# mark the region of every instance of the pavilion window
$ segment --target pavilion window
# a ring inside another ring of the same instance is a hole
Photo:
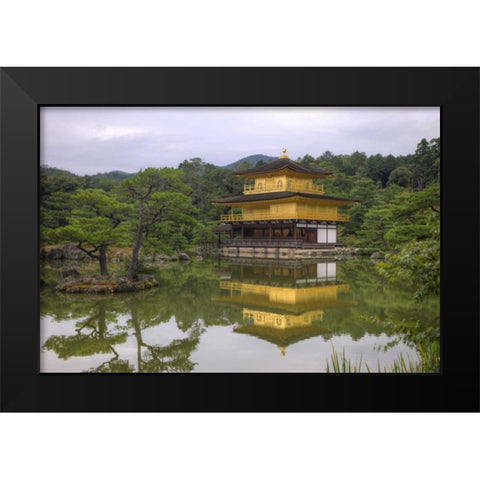
[[[323,225],[318,228],[317,243],[327,243],[327,227],[324,225]]]

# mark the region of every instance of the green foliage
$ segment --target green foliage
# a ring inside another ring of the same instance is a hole
[[[419,192],[406,191],[398,186],[393,186],[386,189],[381,196],[377,197],[377,204],[371,207],[364,216],[364,220],[358,232],[358,246],[388,251],[410,241],[421,241],[431,236],[431,215],[438,217],[440,209],[440,194],[439,185],[434,184]],[[362,207],[356,206],[352,212]]]
[[[181,162],[178,168],[147,168],[134,175],[116,172],[81,177],[59,169],[42,167],[40,174],[40,235],[43,244],[65,240],[79,242],[91,249],[95,256],[101,247],[111,245],[142,248],[151,253],[158,252],[171,253],[182,250],[193,251],[197,247],[207,250],[216,244],[216,238],[212,231],[222,213],[226,213],[226,207],[212,205],[213,200],[241,194],[246,180],[235,176],[233,169],[216,167],[197,157]],[[338,225],[340,242],[369,251],[379,250],[393,254],[383,262],[395,264],[403,269],[407,268],[409,258],[421,257],[421,251],[431,252],[436,240],[432,239],[431,214],[438,215],[440,203],[439,172],[440,143],[439,138],[428,141],[422,138],[413,155],[399,156],[377,154],[368,156],[358,150],[349,155],[336,155],[329,150],[316,157],[308,153],[297,160],[302,164],[334,174],[315,183],[324,184],[326,195],[357,199],[359,203],[340,208],[350,215],[350,222]],[[259,162],[269,162],[273,157],[254,155],[232,164],[233,168],[250,168]]]
[[[107,267],[106,248],[115,243],[128,234],[126,221],[131,208],[128,205],[120,202],[114,197],[101,190],[93,189],[87,189],[78,191],[70,197],[70,206],[71,210],[68,224],[48,231],[49,238],[54,238],[58,241],[71,241],[76,242],[78,247],[91,257],[99,260],[102,274],[107,274]]]
[[[70,221],[73,207],[72,202],[72,193],[68,192],[56,191],[45,197],[44,198],[40,205],[40,240],[42,244],[51,243],[55,243],[56,239],[56,229],[67,226]]]
[[[72,192],[79,188],[81,188],[83,183],[83,179],[67,171],[46,167],[40,167],[40,197],[41,201],[46,201],[52,194],[60,192]]]
[[[61,227],[55,231],[56,237],[59,241],[72,241],[93,246],[108,245],[113,243],[113,239],[111,229],[111,223],[106,217],[95,217],[91,218],[83,217],[73,217],[71,220],[69,225]]]
[[[213,231],[214,226],[216,226],[216,222],[211,222],[206,225],[202,225],[201,223],[197,223],[194,234],[193,239],[192,238],[194,244],[200,247],[200,253],[205,253],[209,251],[217,242],[217,238]]]
[[[132,176],[132,174],[127,173],[119,171],[112,171],[105,173],[98,173],[95,175],[89,176],[85,176],[85,188],[92,188],[101,189],[105,191],[110,191],[122,181]]]
[[[132,247],[139,238],[138,248],[143,244],[146,254],[160,252],[171,254],[182,251],[191,251],[198,245],[205,249],[216,241],[212,229],[222,210],[210,204],[213,197],[235,194],[243,188],[242,183],[229,171],[205,164],[199,158],[183,162],[180,169],[146,169],[135,175],[114,172],[92,176],[79,177],[54,169],[43,175],[49,178],[45,183],[45,194],[41,200],[40,213],[40,227],[42,243],[75,242],[91,256],[97,259],[101,254],[106,263],[106,246]],[[87,188],[104,180],[115,183],[101,188]],[[141,207],[141,226],[138,220]],[[197,206],[191,204],[193,199]]]
[[[252,167],[251,166],[250,162],[246,161],[244,161],[235,164],[235,170],[238,171],[247,170]]]
[[[421,241],[412,241],[402,245],[398,252],[387,256],[386,261],[379,264],[378,271],[387,278],[393,281],[402,280],[406,280],[416,285],[417,289],[414,297],[420,301],[430,295],[439,295],[440,291],[440,255],[439,240],[432,238]]]
[[[190,189],[182,182],[183,174],[181,171],[171,168],[164,168],[160,169],[154,168],[147,168],[140,171],[136,174],[128,178],[121,183],[117,190],[119,194],[133,201],[147,200],[155,193],[166,191],[178,191],[186,194],[190,193]]]
[[[400,224],[394,223],[388,230],[385,234],[385,239],[388,244],[394,247],[398,246],[404,243],[412,241],[414,239],[425,237],[429,231],[427,226],[423,224]]]
[[[401,280],[410,282],[417,286],[415,298],[420,301],[431,295],[439,295],[440,291],[440,193],[438,185],[432,185],[423,191],[411,194],[402,193],[396,197],[391,210],[392,214],[398,223],[386,234],[386,239],[395,237],[396,250],[387,256],[385,261],[378,264],[378,271],[387,278],[393,281]]]
[[[115,197],[99,189],[87,189],[76,192],[71,198],[73,208],[72,215],[88,218],[97,217],[107,218],[111,223],[112,228],[116,227],[123,221],[124,221],[131,212],[131,207],[125,203],[121,202]]]
[[[329,178],[322,179],[321,183],[323,183],[325,187],[325,190],[329,196],[345,196],[349,195],[353,187],[355,180],[353,177],[348,176],[340,172]]]
[[[326,369],[326,373],[357,373],[362,371],[362,356],[359,360],[352,364],[351,359],[347,359],[343,349],[342,354],[340,357],[332,342],[331,346],[332,348],[331,361],[331,365],[327,360]],[[369,371],[369,367],[365,364],[367,371]]]
[[[189,218],[188,213],[192,211],[191,200],[187,195],[191,193],[191,189],[183,183],[183,171],[170,168],[157,169],[148,168],[139,172],[121,183],[117,191],[119,195],[134,203],[137,217],[133,223],[135,227],[135,238],[133,246],[131,260],[127,273],[131,279],[136,275],[140,249],[146,237],[150,235],[158,239],[157,225],[169,220],[174,221],[184,229],[188,229]],[[175,249],[180,246],[180,238],[177,234],[174,238]]]
[[[67,359],[73,356],[89,356],[100,353],[106,353],[115,352],[113,346],[124,343],[128,335],[125,331],[114,335],[108,333],[108,322],[116,322],[116,316],[107,310],[110,302],[103,300],[91,302],[93,301],[82,301],[69,306],[68,316],[75,318],[87,316],[77,323],[74,336],[56,335],[49,337],[44,344],[45,350],[52,350],[56,352],[59,358]],[[59,304],[64,308],[66,307],[62,301],[62,297],[56,297],[56,300],[60,300]],[[60,312],[59,320],[66,318]],[[88,333],[82,333],[85,329]],[[56,310],[57,316],[59,312]]]
[[[353,234],[359,231],[364,221],[365,216],[368,211],[376,202],[376,194],[378,187],[370,178],[355,178],[355,181],[348,193],[348,198],[356,199],[359,203],[350,208],[349,215],[350,213],[350,221],[343,226],[343,234]]]
[[[411,185],[413,176],[412,172],[408,168],[404,166],[400,166],[393,170],[390,174],[388,178],[388,184],[395,184],[404,187],[408,187]]]
[[[358,246],[365,248],[369,248],[375,250],[389,251],[391,248],[386,238],[387,233],[392,226],[392,212],[388,205],[380,204],[373,207],[366,212],[362,226],[358,236]]]
[[[376,154],[368,158],[365,164],[365,172],[372,180],[377,181],[381,183],[382,187],[385,187],[392,171],[397,165],[399,161],[398,159],[391,155],[384,157],[380,154]]]
[[[439,184],[433,184],[421,191],[412,193],[413,192],[404,191],[400,192],[395,198],[393,204],[395,216],[402,220],[406,220],[413,216],[421,214],[421,212],[429,212],[440,213],[440,188]]]
[[[152,195],[151,200],[145,210],[145,243],[151,245],[156,242],[158,246],[164,245],[171,251],[179,252],[187,250],[192,240],[194,231],[198,222],[193,219],[191,215],[195,210],[191,203],[191,199],[183,194],[174,192],[158,192]]]
[[[90,356],[99,353],[109,353],[112,351],[111,347],[116,344],[120,344],[126,341],[128,334],[124,333],[106,338],[99,338],[95,336],[78,333],[76,336],[68,336],[62,335],[49,337],[43,346],[47,350],[52,350],[56,352],[59,358],[66,359],[72,356]]]
[[[169,240],[169,244],[173,249],[174,251],[178,253],[183,251],[188,247],[188,243],[187,240],[184,235],[182,235],[179,231],[171,236]]]
[[[440,359],[439,342],[429,344],[426,348],[422,347],[418,348],[417,358],[405,358],[401,352],[398,358],[389,365],[384,366],[383,371],[379,365],[376,373],[438,373],[440,366]],[[332,343],[332,352],[330,360],[326,364],[326,373],[353,373],[366,372],[371,373],[375,370],[363,361],[362,356],[354,362],[346,356],[344,349],[341,355],[336,351]]]
[[[59,240],[68,240],[82,243],[86,243],[93,246],[108,245],[113,244],[120,237],[125,234],[125,230],[119,227],[127,218],[129,211],[129,206],[118,201],[101,190],[87,189],[89,190],[81,190],[71,196],[71,209],[68,225],[63,226],[56,229],[56,235]]]
[[[220,215],[225,212],[225,207],[221,207],[212,205],[212,200],[233,196],[242,193],[244,181],[233,174],[233,171],[228,169],[215,167],[216,166],[204,162],[198,158],[186,160],[179,165],[179,169],[184,172],[184,182],[192,189],[191,198],[196,210],[193,216],[204,224],[210,221],[214,221],[218,222]]]
[[[413,175],[413,185],[416,190],[421,190],[431,183],[439,182],[440,170],[440,138],[432,139],[428,143],[426,139],[424,139],[417,145],[413,162],[409,167]]]

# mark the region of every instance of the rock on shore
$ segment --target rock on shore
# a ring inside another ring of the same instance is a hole
[[[384,254],[382,252],[378,251],[374,252],[370,255],[370,260],[375,261],[377,261],[385,258]]]

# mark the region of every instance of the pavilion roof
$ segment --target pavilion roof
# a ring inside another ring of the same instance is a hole
[[[313,299],[296,303],[289,303],[277,302],[274,304],[267,298],[253,294],[244,294],[241,296],[222,296],[212,297],[212,302],[219,303],[226,305],[238,305],[244,308],[258,309],[258,307],[267,312],[281,314],[293,314],[298,315],[315,310],[328,308],[349,307],[358,305],[354,301],[335,298],[325,299],[326,298]]]
[[[300,164],[287,158],[280,158],[270,162],[261,166],[239,171],[234,174],[240,176],[245,176],[254,175],[273,172],[287,168],[299,173],[302,173],[306,175],[317,176],[321,176],[332,175],[332,172],[329,172],[316,169]]]
[[[323,326],[313,324],[305,327],[295,327],[283,330],[269,327],[250,325],[241,325],[235,328],[234,327],[234,332],[250,335],[265,340],[278,346],[286,347],[297,342],[321,335],[327,335],[331,334],[331,330]]]
[[[239,195],[232,197],[225,198],[211,201],[215,204],[221,204],[238,203],[283,199],[296,196],[307,198],[336,201],[355,202],[359,201],[355,199],[349,199],[329,196],[318,194],[290,191],[279,191],[281,192],[261,193],[257,194]]]

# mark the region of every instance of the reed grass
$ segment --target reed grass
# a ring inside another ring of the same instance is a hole
[[[417,346],[418,354],[418,359],[413,359],[409,357],[405,358],[401,352],[399,358],[382,369],[379,360],[377,364],[377,373],[438,373],[440,364],[439,345],[437,343],[427,345],[427,347],[421,346]],[[366,362],[363,362],[362,356],[356,361],[352,362],[350,358],[347,359],[344,348],[340,355],[331,341],[332,351],[331,356],[326,365],[326,373],[358,373],[365,371],[372,374],[372,370]]]

